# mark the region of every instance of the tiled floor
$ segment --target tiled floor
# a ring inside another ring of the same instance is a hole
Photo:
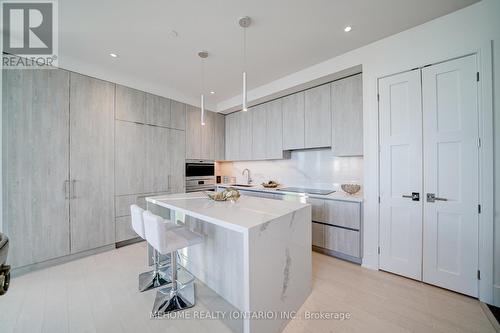
[[[207,332],[222,333],[231,331],[219,320],[151,320],[149,316],[155,292],[137,293],[137,274],[145,270],[145,242],[27,274],[12,280],[10,292],[0,298],[0,332],[169,332]],[[349,312],[350,320],[292,320],[283,331],[287,333],[304,332],[397,332],[401,331],[422,332],[495,332],[476,300],[438,288],[383,272],[371,271],[349,263],[313,252],[313,292],[299,312],[299,317],[308,312]],[[208,290],[204,290],[204,295],[200,298],[196,308],[200,310],[209,309],[220,300]]]

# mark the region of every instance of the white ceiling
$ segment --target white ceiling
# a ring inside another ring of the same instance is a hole
[[[189,102],[197,101],[200,90],[200,60],[197,55],[198,50],[208,50],[210,55],[206,62],[206,91],[217,91],[208,101],[212,107],[218,103],[240,94],[240,74],[242,67],[242,32],[236,21],[240,16],[249,15],[254,23],[247,29],[247,59],[248,85],[251,89],[335,56],[407,29],[474,3],[479,0],[235,0],[84,0],[59,0],[60,65],[69,69],[151,91],[155,93]],[[352,31],[346,34],[342,29],[347,25],[352,25]],[[111,51],[121,56],[116,60],[108,56]],[[172,29],[178,32],[178,38],[171,35]]]

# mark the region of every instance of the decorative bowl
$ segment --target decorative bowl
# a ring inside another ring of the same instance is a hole
[[[265,188],[275,188],[279,186],[279,183],[275,181],[271,180],[267,182],[260,184]]]
[[[342,184],[341,187],[343,191],[351,195],[352,195],[358,192],[361,188],[361,186],[357,184]]]
[[[234,188],[230,187],[223,190],[225,191],[219,192],[205,192],[209,198],[215,201],[235,201],[239,199],[240,195],[239,191]]]

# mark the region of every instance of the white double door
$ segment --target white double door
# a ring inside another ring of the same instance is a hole
[[[380,188],[380,268],[384,270],[473,296],[478,296],[478,185],[479,173],[478,156],[479,150],[478,123],[478,93],[476,56],[472,55],[379,79]]]

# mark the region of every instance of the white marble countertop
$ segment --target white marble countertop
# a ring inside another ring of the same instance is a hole
[[[291,195],[304,196],[314,198],[329,200],[335,200],[355,202],[363,202],[363,197],[361,192],[359,192],[354,195],[350,195],[346,193],[341,190],[335,192],[327,195],[313,194],[283,191],[275,189],[269,188],[265,188],[261,185],[257,185],[250,187],[240,186],[236,186],[229,184],[216,184],[216,186],[225,188],[229,187],[233,187],[239,190],[243,190],[260,192],[264,192],[280,194],[287,194]]]
[[[240,232],[244,232],[251,228],[258,226],[284,215],[291,213],[308,205],[303,203],[246,196],[241,196],[236,202],[224,201],[219,202],[209,199],[204,192],[193,192],[191,193],[171,194],[146,198],[147,202],[169,209],[182,212],[189,216],[233,230]]]

